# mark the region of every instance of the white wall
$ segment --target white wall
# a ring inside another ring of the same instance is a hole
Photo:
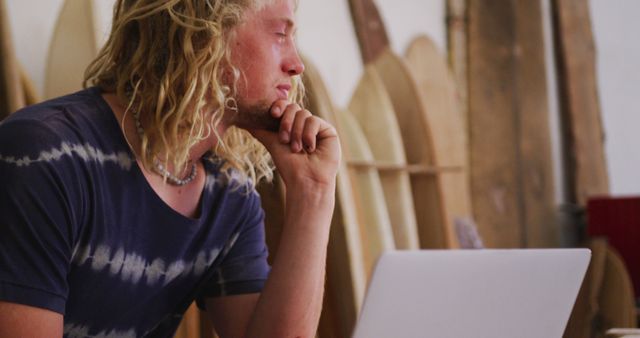
[[[7,0],[6,3],[17,57],[23,65],[27,73],[30,77],[40,95],[44,92],[44,81],[46,60],[49,43],[52,37],[56,19],[64,0]]]
[[[640,22],[637,17],[640,12],[640,0],[590,0],[592,21],[597,52],[597,73],[599,85],[599,92],[606,142],[606,151],[611,191],[616,194],[640,194],[640,44],[638,36],[640,32]]]
[[[317,67],[321,73],[336,104],[341,107],[346,107],[353,91],[362,73],[362,64],[357,41],[353,28],[347,0],[301,0],[298,11],[299,27],[298,40],[301,50]],[[376,3],[384,20],[392,47],[396,53],[403,54],[411,39],[418,34],[428,34],[443,51],[446,44],[446,33],[444,23],[445,10],[444,5],[444,0],[377,0]]]
[[[598,55],[598,72],[603,120],[606,136],[606,149],[612,193],[617,194],[640,194],[640,180],[636,174],[640,169],[640,133],[635,131],[640,125],[640,110],[635,99],[640,93],[640,45],[635,37],[640,31],[640,22],[635,20],[634,13],[640,12],[640,0],[590,0]],[[301,0],[298,12],[299,26],[298,38],[301,51],[318,67],[335,102],[342,107],[346,106],[362,70],[358,47],[352,26],[346,0]],[[42,94],[46,56],[54,25],[63,0],[6,0],[18,56],[38,89]],[[419,33],[428,33],[444,53],[445,44],[445,9],[444,0],[376,0],[385,21],[393,49],[401,55],[412,37]],[[557,180],[561,180],[559,133],[553,68],[549,70],[550,103],[552,139],[556,164],[555,171]],[[98,13],[97,22],[101,32],[105,31],[110,14],[110,5],[114,0],[94,0]],[[549,0],[542,0],[546,26],[547,46],[551,47],[550,39]],[[557,181],[556,197],[558,202],[562,201],[562,185]],[[547,49],[547,60],[552,63],[552,51]]]
[[[336,104],[341,107],[345,107],[347,103],[363,69],[355,33],[352,27],[347,1],[343,0],[324,0],[320,1],[300,0],[298,11],[298,42],[301,51],[319,70],[330,94]]]

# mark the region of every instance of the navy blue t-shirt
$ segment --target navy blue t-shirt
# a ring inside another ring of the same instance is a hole
[[[202,159],[207,174],[205,186],[200,202],[201,213],[197,219],[185,217],[165,204],[147,182],[125,140],[114,114],[101,96],[99,88],[91,88],[29,107],[15,113],[0,124],[0,300],[49,309],[64,314],[64,332],[66,337],[169,337],[174,333],[188,305],[196,299],[202,308],[206,297],[260,292],[269,273],[263,223],[264,215],[256,191],[219,172],[221,161],[212,156]]]

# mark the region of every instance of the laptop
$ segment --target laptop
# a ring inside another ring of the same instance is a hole
[[[353,338],[414,338],[423,337],[446,338],[497,338],[501,337],[536,338],[562,337],[591,256],[590,249],[519,249],[483,250],[448,250],[392,251],[382,254],[375,268],[354,333]]]

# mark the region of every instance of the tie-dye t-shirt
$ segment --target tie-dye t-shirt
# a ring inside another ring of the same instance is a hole
[[[95,87],[26,108],[12,115],[0,124],[0,300],[54,310],[64,315],[64,333],[66,337],[171,337],[186,309],[195,299],[202,308],[206,297],[260,292],[269,273],[263,223],[264,214],[256,191],[242,186],[233,176],[219,173],[220,162],[212,158],[203,159],[207,177],[200,203],[201,213],[197,219],[186,218],[166,205],[152,189],[141,172],[112,112]]]

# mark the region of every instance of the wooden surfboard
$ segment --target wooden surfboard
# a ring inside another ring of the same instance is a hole
[[[180,324],[175,333],[174,338],[201,338],[205,337],[204,333],[201,327],[199,310],[194,302],[192,303],[185,313],[183,319]]]
[[[467,39],[467,28],[468,24],[467,15],[467,0],[446,0],[446,11],[448,58],[451,69],[456,81],[459,105],[462,114],[464,127],[468,126],[467,116],[468,102],[467,70],[468,60],[467,48],[468,44]]]
[[[470,180],[474,216],[486,245],[490,247],[552,247],[558,244],[558,228],[555,224],[554,181],[552,166],[549,124],[549,109],[547,93],[541,6],[538,1],[470,1],[468,5],[469,25],[468,29],[469,63],[468,73],[469,95]]]
[[[336,203],[332,221],[327,256],[327,278],[323,308],[320,320],[318,332],[320,337],[346,337],[350,336],[358,316],[361,305],[363,301],[366,285],[366,278],[363,254],[363,245],[361,240],[357,214],[350,179],[344,158],[338,170],[336,186]],[[329,95],[321,76],[313,64],[309,59],[304,58],[305,70],[303,77],[306,93],[307,107],[310,111],[336,126],[335,107]]]
[[[355,198],[364,249],[364,261],[367,278],[370,278],[375,263],[382,252],[395,249],[392,229],[384,197],[384,193],[378,172],[375,168],[366,168],[348,165]],[[363,163],[374,163],[374,158],[366,138],[355,117],[348,111],[338,111],[336,115],[336,126],[342,142],[344,156],[348,164],[352,162]]]
[[[0,0],[0,121],[11,113],[25,105],[25,101],[23,91],[21,87],[21,83],[19,71],[14,49],[8,17],[7,7],[4,0]]]
[[[635,303],[633,284],[627,268],[624,261],[618,252],[612,247],[608,247],[606,254],[606,264],[599,297],[599,310],[600,318],[606,323],[612,327],[625,328],[632,328],[637,327],[637,311]]]
[[[436,167],[431,128],[426,119],[425,109],[416,82],[404,60],[391,51],[385,29],[375,4],[370,0],[349,0],[351,12],[363,60],[367,64],[372,64],[378,72],[392,101],[398,124],[401,131],[408,164],[414,169],[409,170],[411,179],[412,190],[421,248],[454,248],[458,246],[454,230],[447,222],[439,173],[444,169]]]
[[[40,102],[39,96],[32,81],[20,63],[18,61],[19,68],[21,87],[22,91],[24,94],[25,105],[28,106]]]
[[[627,267],[617,252],[608,244],[608,240],[604,237],[590,238],[585,245],[592,251],[592,257],[563,336],[567,338],[577,338],[601,336],[606,329],[614,327],[625,328],[635,328],[637,324],[637,313],[633,288]],[[593,323],[600,323],[598,326]]]
[[[431,127],[435,164],[441,167],[456,168],[460,169],[447,172],[442,172],[439,176],[442,188],[442,196],[446,222],[448,227],[455,228],[456,219],[467,219],[472,217],[472,213],[468,169],[468,147],[467,130],[462,113],[459,107],[454,80],[444,58],[438,51],[434,43],[425,35],[416,38],[411,42],[406,52],[406,59],[414,76],[425,110],[425,118]]]
[[[98,48],[96,40],[96,31],[94,17],[93,0],[65,0],[62,10],[58,18],[49,48],[45,77],[44,97],[48,99],[81,90],[85,69],[97,54]]]
[[[327,279],[325,299],[319,327],[319,337],[346,337],[350,336],[358,316],[364,297],[366,285],[366,275],[363,255],[364,251],[349,173],[343,156],[337,177],[336,196],[336,205],[332,222],[327,257]],[[307,95],[308,107],[310,111],[336,126],[335,107],[321,76],[311,61],[304,58],[305,70],[303,78]]]
[[[285,205],[285,187],[278,173],[275,172],[273,181],[269,183],[264,182],[257,185],[256,189],[261,197],[261,205],[265,212],[265,231],[266,242],[269,249],[269,264],[272,264],[279,246],[279,242],[283,228],[284,223]]]
[[[400,132],[391,101],[377,72],[373,66],[369,65],[365,67],[363,75],[354,93],[349,106],[349,111],[355,116],[370,147],[376,165],[372,166],[365,162],[359,163],[363,170],[374,168],[378,170],[390,219],[396,249],[419,249],[419,241],[409,174],[406,169],[407,163]],[[351,162],[351,166],[358,166],[357,162]]]
[[[598,83],[596,77],[596,54],[589,10],[589,1],[563,1],[553,0],[552,6],[556,38],[555,39],[557,54],[561,110],[564,122],[564,137],[566,156],[567,175],[570,201],[584,207],[590,196],[608,194],[609,184],[604,145],[604,134],[597,89]]]

